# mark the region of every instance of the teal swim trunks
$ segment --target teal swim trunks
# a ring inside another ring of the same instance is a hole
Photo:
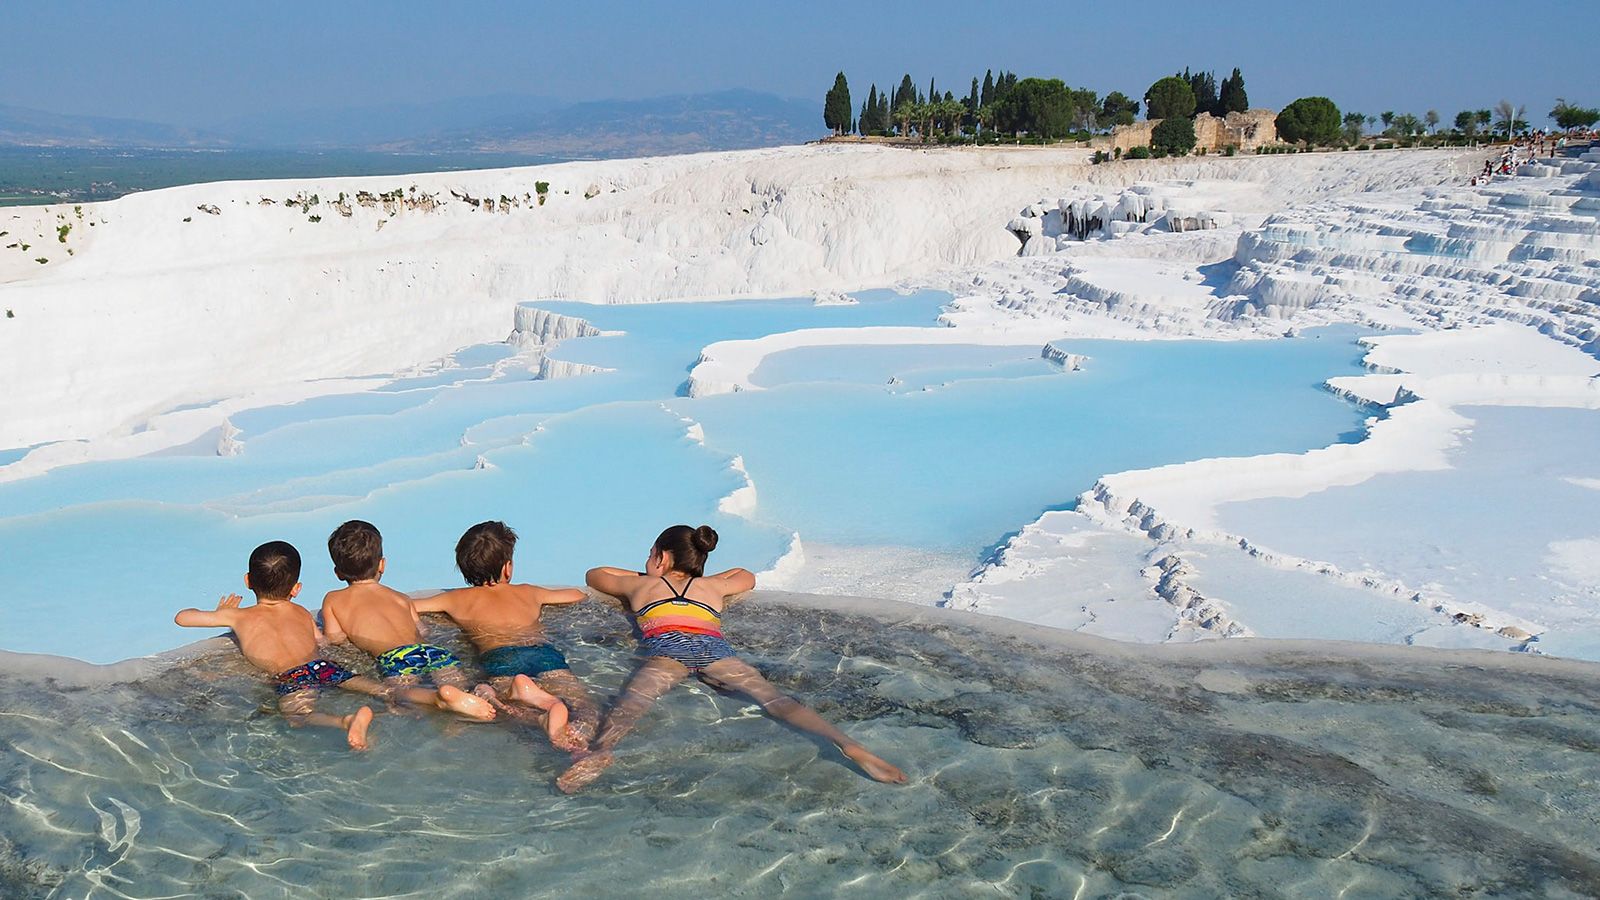
[[[547,672],[570,668],[561,651],[546,643],[534,645],[500,647],[482,654],[481,662],[486,674],[491,677],[513,677],[519,674],[524,674],[535,678]]]
[[[434,645],[418,643],[396,647],[377,656],[375,660],[381,678],[405,676],[421,676],[437,670],[460,666],[460,660],[450,651]]]

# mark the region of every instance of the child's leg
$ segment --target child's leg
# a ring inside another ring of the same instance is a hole
[[[354,714],[341,717],[315,711],[316,690],[308,689],[279,697],[279,710],[293,728],[307,725],[338,728],[345,731],[348,745],[355,750],[366,750],[369,746],[367,735],[373,715],[369,707],[363,706]]]
[[[573,740],[569,733],[567,708],[560,700],[544,691],[528,676],[520,674],[513,677],[498,676],[490,678],[490,685],[480,685],[473,690],[476,695],[489,701],[503,714],[519,721],[528,726],[544,731],[558,749],[575,750],[583,745]]]
[[[409,704],[452,712],[475,721],[492,721],[495,717],[495,709],[481,697],[468,693],[453,685],[441,684],[435,689],[421,687],[414,676],[395,676],[383,680],[382,685],[389,697]]]
[[[828,740],[872,778],[881,782],[904,783],[907,778],[899,769],[868,751],[864,746],[850,738],[814,711],[781,692],[763,677],[755,668],[735,657],[716,660],[701,672],[701,679],[715,687],[736,690],[756,700],[769,715],[802,731]]]
[[[581,681],[577,679],[570,669],[559,669],[545,672],[536,678],[538,686],[561,700],[567,708],[570,718],[567,728],[572,734],[586,745],[596,736],[600,715],[598,705]]]
[[[596,752],[577,760],[556,782],[558,789],[566,793],[573,793],[595,780],[612,761],[611,751],[657,700],[689,673],[681,663],[665,657],[650,657],[630,677],[623,694],[607,714],[600,728],[595,744]]]
[[[576,739],[569,731],[569,711],[564,702],[555,695],[544,690],[530,676],[519,674],[513,678],[511,691],[513,702],[537,709],[544,713],[544,727],[552,745],[560,749],[571,751],[587,748],[587,741]]]

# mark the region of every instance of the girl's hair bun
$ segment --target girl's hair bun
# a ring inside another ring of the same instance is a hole
[[[697,550],[705,554],[712,552],[717,546],[719,537],[716,531],[708,525],[702,525],[693,531],[691,540]]]

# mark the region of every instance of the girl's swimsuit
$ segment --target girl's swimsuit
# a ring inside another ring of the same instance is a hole
[[[675,660],[696,674],[717,660],[737,656],[722,636],[720,628],[721,613],[706,604],[686,597],[686,591],[694,579],[690,578],[680,592],[663,575],[662,580],[673,592],[673,597],[649,603],[635,613],[635,620],[641,634],[640,651],[646,657],[667,657]]]

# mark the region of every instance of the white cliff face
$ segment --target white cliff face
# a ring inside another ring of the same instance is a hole
[[[870,287],[989,267],[1014,258],[1018,242],[1000,226],[1030,199],[1075,183],[1118,197],[1139,182],[1186,178],[1244,185],[1252,210],[1333,191],[1439,183],[1453,175],[1461,154],[1320,155],[1267,159],[1213,159],[1090,166],[1085,152],[1027,149],[932,152],[863,147],[808,147],[427,175],[198,185],[137,194],[84,208],[65,245],[75,252],[38,265],[19,251],[0,253],[0,304],[14,315],[0,320],[0,378],[10,389],[0,427],[0,446],[131,433],[163,410],[333,377],[397,370],[471,344],[502,339],[507,307],[532,298],[614,302],[796,295]],[[55,239],[56,217],[78,214],[51,206],[7,211],[7,230]],[[531,200],[536,180],[551,184],[545,204]]]

